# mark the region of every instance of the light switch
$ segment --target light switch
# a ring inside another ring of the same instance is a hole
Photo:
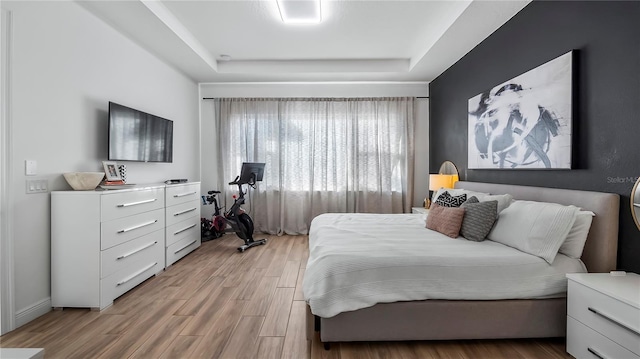
[[[37,161],[33,160],[25,160],[25,174],[29,176],[37,175]]]
[[[26,180],[26,194],[40,193],[44,193],[48,192],[48,180],[44,179],[30,179]]]

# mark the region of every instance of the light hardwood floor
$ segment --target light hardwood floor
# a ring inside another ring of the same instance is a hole
[[[288,358],[301,359],[338,358],[342,359],[365,358],[571,358],[565,351],[564,340],[555,339],[533,340],[493,340],[355,343],[333,344],[330,351],[325,351],[316,336],[310,344],[306,341],[305,326],[306,307],[301,288],[308,253],[307,236],[268,236],[268,244],[240,253],[234,249],[242,242],[231,233],[222,238],[204,243],[199,249],[115,301],[114,305],[101,312],[79,309],[67,309],[52,312],[0,338],[0,347],[44,347],[46,358]]]

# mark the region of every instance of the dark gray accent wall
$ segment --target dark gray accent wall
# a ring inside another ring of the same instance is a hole
[[[640,174],[640,24],[640,1],[534,1],[430,84],[430,173],[436,173],[442,161],[451,160],[459,167],[462,180],[600,191],[621,194],[618,269],[640,273],[640,232],[633,222],[630,209],[630,193],[635,181]],[[573,128],[574,170],[467,170],[467,111],[469,98],[572,50],[576,50],[576,103]]]

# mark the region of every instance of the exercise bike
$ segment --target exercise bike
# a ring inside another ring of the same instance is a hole
[[[255,188],[256,182],[262,181],[264,173],[264,163],[250,163],[246,162],[242,164],[241,174],[234,179],[229,185],[237,185],[239,194],[233,196],[234,202],[230,209],[224,213],[224,219],[225,223],[223,229],[228,224],[238,237],[244,241],[244,245],[237,248],[238,251],[243,252],[252,247],[266,244],[266,239],[253,240],[254,225],[251,218],[240,206],[245,203],[245,193],[242,187],[245,184]],[[222,216],[214,216],[212,223],[215,226],[216,219]],[[214,200],[217,191],[210,191]]]
[[[208,196],[201,196],[204,205],[214,204],[214,212],[211,220],[205,218],[201,218],[201,240],[205,241],[219,238],[226,233],[226,222],[219,206],[216,196],[222,192],[213,190],[207,192]]]

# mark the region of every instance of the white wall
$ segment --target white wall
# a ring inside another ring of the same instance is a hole
[[[201,98],[210,98],[255,97],[259,98],[314,97],[428,97],[428,82],[358,82],[338,83],[324,82],[322,83],[222,83],[200,84],[200,92]],[[413,202],[414,206],[422,206],[423,201],[428,192],[428,174],[429,122],[428,99],[418,99],[416,103],[415,150],[414,195]],[[201,100],[201,121],[202,173],[201,178],[203,190],[219,189],[227,183],[218,184],[215,171],[217,167],[216,145],[214,133],[214,111],[213,100]],[[203,206],[202,211],[203,215],[209,215],[212,211],[211,206]]]
[[[61,174],[70,171],[102,171],[101,161],[107,159],[107,119],[108,101],[118,102],[174,121],[174,162],[170,164],[128,163],[128,182],[141,183],[160,182],[170,178],[184,178],[199,180],[200,171],[199,142],[198,88],[197,84],[143,49],[72,1],[38,2],[22,2],[2,1],[2,7],[13,11],[12,113],[13,135],[12,175],[15,261],[15,303],[18,326],[38,315],[50,304],[50,194],[25,194],[25,179],[30,178],[48,179],[50,190],[70,190]],[[38,176],[25,176],[24,164],[26,159],[38,161]]]

